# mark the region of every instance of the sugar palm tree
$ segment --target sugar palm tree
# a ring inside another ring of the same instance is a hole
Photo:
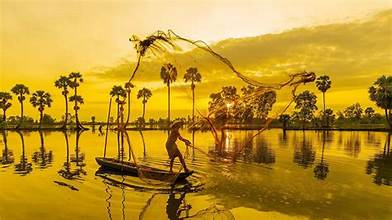
[[[370,100],[374,102],[379,107],[383,109],[384,109],[385,113],[386,120],[390,127],[391,130],[392,128],[392,76],[387,76],[383,75],[375,81],[368,91],[370,96]]]
[[[12,97],[10,93],[6,92],[0,92],[0,107],[3,111],[3,121],[6,122],[6,110],[11,107],[12,104],[8,101],[12,100]]]
[[[160,74],[161,78],[168,88],[168,128],[170,125],[170,86],[172,82],[176,81],[177,75],[177,71],[176,67],[169,63],[167,63],[161,67],[161,72]]]
[[[130,99],[131,95],[131,91],[134,86],[131,82],[129,82],[125,83],[125,86],[124,86],[127,93],[128,102],[127,111],[128,109],[127,114],[127,119],[125,125],[126,126],[128,125],[130,117],[130,104],[131,100]]]
[[[325,113],[325,94],[327,90],[331,87],[331,81],[329,77],[330,76],[325,75],[318,77],[316,80],[316,85],[318,89],[322,92],[323,96],[323,116]],[[324,119],[325,121],[325,116]]]
[[[201,82],[201,74],[199,73],[197,68],[193,67],[192,67],[188,69],[187,70],[184,76],[184,80],[185,82],[189,82],[191,83],[192,97],[192,123],[194,123],[195,111],[195,83],[197,82]]]
[[[60,76],[60,78],[55,81],[55,86],[60,89],[62,90],[62,95],[64,96],[65,104],[65,110],[64,123],[62,128],[65,129],[67,124],[68,114],[68,95],[69,93],[68,88],[70,87],[71,81],[67,76]]]
[[[143,112],[142,116],[144,122],[145,120],[145,107],[148,100],[152,95],[152,94],[151,90],[147,89],[148,88],[144,88],[140,90],[139,90],[137,95],[137,99],[143,98],[142,99],[143,108]]]
[[[38,107],[38,111],[40,112],[40,118],[39,123],[40,129],[42,126],[42,120],[44,113],[45,107],[51,107],[51,104],[53,101],[50,94],[44,91],[40,90],[39,90],[35,92],[31,95],[30,102],[33,106],[34,107]]]
[[[23,115],[24,111],[23,107],[23,103],[26,98],[26,94],[27,96],[29,94],[29,90],[28,87],[22,84],[17,84],[10,90],[16,95],[17,95],[19,103],[20,103],[20,121],[17,127],[18,129],[21,125],[23,120]]]
[[[112,90],[110,92],[111,97],[116,97],[117,109],[117,122],[120,118],[120,105],[123,104],[124,104],[124,99],[126,98],[127,94],[125,89],[120,86],[113,86]]]
[[[77,105],[79,104],[83,104],[84,102],[82,96],[78,95],[77,90],[77,89],[83,81],[82,75],[78,72],[71,72],[68,77],[70,81],[71,81],[70,86],[74,91],[74,95],[70,97],[69,96],[69,101],[74,102],[74,106],[76,125],[76,130],[85,129],[81,124],[79,120],[78,114],[78,110],[81,108]]]

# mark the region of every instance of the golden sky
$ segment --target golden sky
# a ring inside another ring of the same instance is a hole
[[[40,89],[48,90],[54,97],[54,106],[47,112],[60,119],[63,110],[63,102],[60,92],[53,87],[54,80],[61,74],[67,74],[72,71],[79,71],[84,75],[85,81],[80,90],[85,99],[85,104],[81,109],[81,119],[89,119],[93,114],[100,120],[104,120],[107,109],[108,92],[113,84],[121,84],[128,79],[130,70],[135,60],[135,52],[128,39],[133,33],[142,37],[159,30],[171,29],[187,38],[204,40],[212,44],[215,49],[228,58],[241,70],[256,78],[269,82],[278,82],[283,80],[288,73],[305,70],[328,75],[332,78],[332,87],[327,96],[327,105],[338,110],[357,101],[364,106],[373,105],[368,101],[367,88],[381,74],[392,74],[392,4],[390,0],[307,1],[303,0],[247,1],[200,0],[196,1],[97,1],[58,1],[54,0],[40,1],[10,1],[0,0],[1,27],[0,56],[0,81],[1,91],[10,90],[15,83],[24,83],[33,91]],[[218,90],[224,85],[241,85],[225,67],[208,55],[196,50],[187,50],[180,54],[152,57],[146,62],[142,63],[142,71],[135,79],[136,88],[148,87],[153,89],[153,96],[147,105],[147,118],[166,115],[166,91],[159,78],[159,70],[162,63],[169,61],[178,67],[179,73],[172,97],[174,116],[190,114],[191,94],[183,82],[183,74],[190,65],[198,67],[203,76],[203,83],[197,86],[198,109],[202,110],[206,109],[209,94]],[[140,115],[141,104],[134,91],[133,102],[134,108],[133,117]],[[27,103],[26,114],[36,117],[38,113]],[[278,101],[281,105],[287,101],[287,90],[280,94]],[[19,108],[15,100],[9,114],[18,114]],[[308,85],[300,89],[311,89],[315,91],[313,85]]]

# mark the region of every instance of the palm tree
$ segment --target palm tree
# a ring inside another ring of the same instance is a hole
[[[192,98],[192,123],[194,123],[195,111],[195,83],[197,82],[201,82],[201,74],[199,73],[197,68],[193,67],[187,69],[185,74],[184,77],[184,81],[187,82],[191,82]]]
[[[70,87],[71,81],[67,76],[60,76],[60,78],[55,81],[55,86],[60,89],[62,90],[62,95],[64,96],[65,102],[65,110],[64,123],[62,128],[65,129],[67,124],[68,114],[68,93],[69,95],[68,87]]]
[[[0,107],[3,111],[3,122],[6,122],[6,110],[11,107],[12,104],[8,101],[12,100],[12,97],[10,93],[6,92],[0,92]]]
[[[80,123],[78,116],[78,110],[80,109],[78,105],[79,103],[82,104],[84,103],[83,98],[79,95],[77,93],[77,89],[83,81],[82,75],[78,72],[71,72],[68,77],[70,81],[71,81],[69,86],[74,89],[74,95],[70,97],[69,96],[69,101],[74,102],[74,107],[76,124],[76,128],[77,130],[81,129],[85,129],[84,128]]]
[[[125,83],[125,86],[124,86],[127,93],[128,103],[127,110],[128,108],[127,115],[127,119],[125,125],[126,126],[128,125],[130,117],[130,105],[131,99],[130,101],[131,93],[131,89],[135,87],[134,86],[131,82],[129,82]]]
[[[33,106],[34,107],[38,107],[38,111],[40,112],[40,119],[39,121],[40,125],[40,129],[42,126],[42,120],[44,112],[45,107],[51,107],[51,104],[53,101],[50,94],[44,91],[40,90],[38,90],[32,94],[32,97],[30,98],[30,102]]]
[[[24,114],[23,107],[23,103],[26,97],[24,96],[29,94],[29,90],[28,87],[22,84],[17,84],[10,90],[16,95],[17,95],[21,110],[20,113],[20,121],[18,126],[17,124],[17,128],[21,126],[23,119],[23,112]]]
[[[111,97],[116,97],[117,109],[117,122],[120,118],[120,105],[123,104],[124,104],[124,100],[120,99],[122,98],[126,98],[127,94],[126,95],[126,90],[123,89],[122,86],[113,86],[112,90],[110,92]]]
[[[175,81],[176,81],[177,75],[177,69],[171,64],[170,63],[163,65],[161,68],[161,72],[160,74],[161,78],[168,88],[168,128],[170,125],[170,84]]]
[[[368,91],[370,96],[370,100],[374,102],[379,107],[383,109],[384,109],[385,113],[386,120],[390,127],[391,130],[392,128],[392,76],[387,76],[383,75],[375,81]]]
[[[148,88],[144,88],[140,90],[139,90],[137,95],[137,99],[143,98],[142,99],[143,108],[143,112],[142,117],[144,121],[145,119],[145,106],[148,100],[152,95],[152,94],[151,90],[147,89]]]
[[[323,93],[323,114],[325,114],[325,93],[331,86],[331,81],[329,77],[330,76],[325,75],[318,77],[316,80],[316,85],[319,90]],[[324,119],[325,121],[325,116]]]

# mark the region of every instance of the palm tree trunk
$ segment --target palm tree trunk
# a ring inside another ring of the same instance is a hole
[[[171,125],[170,116],[170,82],[169,80],[167,84],[168,88],[168,133],[170,133],[170,123]]]
[[[67,95],[64,95],[65,101],[65,115],[63,127],[65,129],[67,124],[68,114],[68,99]]]
[[[193,125],[195,122],[194,120],[195,116],[195,90],[193,86],[192,87],[192,121]]]
[[[323,92],[323,119],[325,120],[323,120],[326,126],[326,122],[325,107],[325,92]]]
[[[388,109],[387,108],[383,109],[385,110],[385,114],[386,120],[389,125],[389,128],[392,129],[392,122],[388,114]]]
[[[126,123],[124,127],[126,128],[129,122],[130,116],[130,96],[131,92],[129,90],[127,93],[128,102],[127,105],[128,110],[127,108],[127,118]]]
[[[3,118],[4,124],[6,121],[6,111],[7,110],[3,109]]]
[[[74,92],[75,97],[74,108],[75,112],[76,128],[77,130],[84,129],[84,128],[80,123],[78,116],[78,102],[76,98],[77,96],[77,87],[75,87]],[[76,81],[75,82],[76,84]]]
[[[40,111],[40,118],[39,127],[41,130],[42,126],[43,112],[44,111]]]
[[[144,122],[145,120],[145,107],[146,103],[144,99],[143,101],[143,113],[142,116]]]
[[[192,83],[192,126],[194,126],[195,122],[195,90],[193,82]],[[194,149],[194,128],[192,128],[192,158],[194,159],[195,154]]]
[[[23,111],[24,113],[23,105],[23,101],[20,101],[21,110],[20,117],[20,121],[18,126],[16,127],[20,127],[23,121]]]

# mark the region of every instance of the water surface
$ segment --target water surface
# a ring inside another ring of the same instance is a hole
[[[187,218],[252,219],[392,219],[392,149],[388,143],[388,134],[379,132],[343,132],[335,131],[326,133],[311,131],[289,131],[284,134],[280,129],[272,129],[258,136],[235,164],[218,160],[205,154],[214,150],[214,141],[210,133],[195,133],[195,145],[203,151],[196,150],[193,161],[191,148],[186,160],[189,167],[197,172],[186,183],[182,183],[173,188],[166,184],[157,183],[144,178],[97,173],[99,167],[95,161],[95,157],[103,155],[104,135],[97,132],[87,131],[80,134],[56,132],[8,132],[2,136],[1,148],[2,152],[0,174],[0,219],[169,219]],[[167,134],[162,131],[144,131],[143,136],[146,147],[144,151],[140,132],[130,130],[129,134],[134,152],[139,162],[168,169],[168,160],[164,145]],[[243,145],[255,131],[229,131],[227,135],[225,150],[231,151]],[[108,156],[117,158],[117,135],[113,132],[109,134]],[[183,130],[183,136],[191,139],[192,135]],[[123,152],[126,161],[129,153],[126,147]],[[181,151],[185,152],[185,147],[180,144]],[[179,169],[178,162],[175,169]]]

